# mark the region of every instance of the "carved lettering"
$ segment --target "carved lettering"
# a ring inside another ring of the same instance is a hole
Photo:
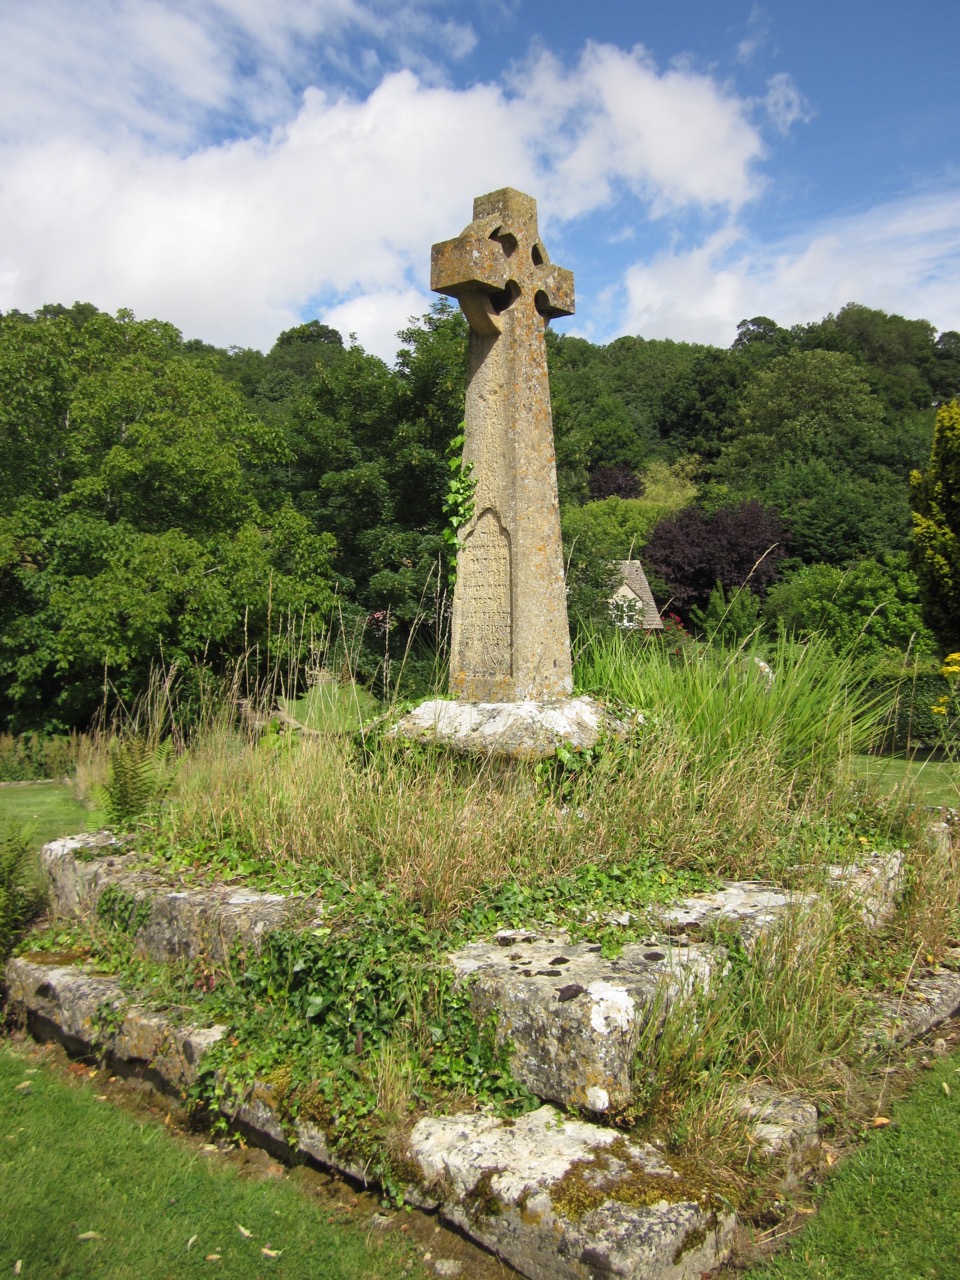
[[[488,508],[481,515],[461,546],[458,561],[458,589],[471,604],[461,620],[461,656],[465,669],[474,675],[494,678],[509,677],[512,672],[512,628],[510,540],[493,510]]]

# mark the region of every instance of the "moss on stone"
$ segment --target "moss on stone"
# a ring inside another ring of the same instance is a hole
[[[731,1187],[707,1180],[695,1167],[677,1168],[677,1161],[670,1163],[675,1175],[653,1173],[643,1167],[626,1139],[618,1137],[612,1144],[592,1148],[591,1157],[575,1161],[561,1180],[549,1192],[556,1213],[574,1221],[611,1200],[639,1207],[650,1207],[659,1203],[694,1203],[707,1213],[714,1224],[725,1203],[733,1203]],[[692,1247],[685,1240],[680,1253]]]
[[[474,1220],[487,1219],[498,1216],[502,1211],[501,1201],[493,1190],[492,1184],[494,1177],[503,1172],[501,1168],[485,1170],[471,1190],[464,1195],[462,1203],[467,1214]]]

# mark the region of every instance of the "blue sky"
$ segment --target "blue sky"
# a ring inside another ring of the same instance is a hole
[[[729,345],[740,319],[766,313],[784,325],[816,319],[852,300],[930,322],[939,330],[960,329],[960,112],[954,67],[960,27],[958,0],[804,0],[636,0],[632,3],[555,0],[88,0],[0,0],[0,310],[80,299],[174,321],[187,337],[267,348],[283,328],[315,315],[392,361],[397,329],[429,306],[429,245],[463,229],[475,194],[510,184],[536,196],[549,254],[576,274],[577,314],[557,327],[603,343],[625,333]]]

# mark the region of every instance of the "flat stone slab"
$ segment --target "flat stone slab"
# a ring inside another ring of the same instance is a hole
[[[598,944],[572,943],[563,931],[544,936],[530,931],[504,931],[491,942],[473,942],[449,957],[460,979],[470,979],[471,1002],[478,1018],[496,1017],[498,1038],[512,1044],[511,1069],[513,1076],[539,1097],[600,1114],[629,1104],[632,1087],[632,1068],[639,1036],[650,1017],[661,1017],[675,998],[694,984],[706,982],[715,966],[723,963],[723,951],[671,942],[625,945],[617,959],[605,959]]]
[[[558,747],[565,745],[575,750],[593,748],[602,735],[622,730],[622,726],[597,703],[587,696],[547,702],[534,701],[474,703],[437,699],[426,701],[402,717],[388,732],[391,737],[447,746],[458,752],[536,759],[555,755]]]
[[[417,1122],[410,1140],[410,1155],[426,1182],[438,1191],[441,1214],[533,1280],[588,1280],[593,1277],[623,1277],[632,1280],[700,1280],[701,1273],[720,1265],[728,1252],[735,1223],[733,1209],[713,1190],[684,1180],[657,1149],[586,1121],[569,1119],[547,1105],[514,1120],[499,1120],[483,1113],[427,1118]]]
[[[822,898],[818,893],[798,891],[762,881],[727,881],[719,890],[691,896],[669,908],[656,908],[650,913],[656,925],[675,935],[697,937],[717,926],[734,929],[749,950],[765,931],[782,923],[789,914],[799,909],[813,909]],[[904,858],[900,850],[887,853],[872,851],[845,865],[828,865],[825,869],[827,882],[840,889],[851,907],[869,929],[886,923],[895,910],[897,894],[902,883]]]
[[[749,951],[763,934],[781,926],[790,915],[816,908],[821,899],[816,893],[794,891],[758,881],[725,882],[717,891],[690,896],[669,907],[653,907],[641,914],[629,909],[606,923],[650,925],[648,941],[626,944],[616,959],[605,959],[598,943],[572,942],[565,930],[503,929],[491,940],[471,943],[449,956],[460,980],[469,980],[472,1005],[479,1020],[494,1016],[500,1043],[510,1042],[512,1075],[540,1098],[598,1114],[618,1111],[630,1104],[636,1051],[641,1034],[651,1018],[663,1020],[678,997],[697,985],[704,985],[726,965],[723,930],[734,933]],[[826,869],[867,923],[883,918],[892,910],[903,856],[872,854],[850,866]]]
[[[176,1025],[169,1017],[130,1003],[116,978],[97,974],[80,965],[65,965],[27,957],[15,957],[8,962],[5,973],[8,999],[54,1029],[74,1049],[107,1054],[119,1061],[142,1063],[152,1068],[166,1083],[183,1090],[194,1082],[203,1054],[226,1033],[223,1027],[200,1028]]]
[[[764,931],[781,923],[787,913],[800,906],[812,906],[816,900],[815,895],[799,893],[758,881],[725,882],[719,890],[689,897],[670,907],[653,909],[651,913],[657,925],[675,936],[702,935],[719,926],[733,930],[749,950]]]
[[[879,1014],[870,1038],[881,1045],[906,1043],[920,1037],[960,1011],[960,971],[939,966],[910,980],[900,996],[884,996],[879,1003]],[[955,957],[960,963],[960,950]]]
[[[285,926],[299,925],[305,927],[319,922],[323,911],[317,901],[300,896],[253,891],[234,885],[174,888],[168,878],[143,865],[136,852],[128,852],[106,832],[54,840],[42,848],[41,856],[52,912],[61,917],[95,920],[100,899],[109,887],[143,905],[145,918],[135,932],[136,947],[146,958],[159,963],[205,956],[216,962],[225,958],[234,945],[248,945],[257,951],[266,933]]]

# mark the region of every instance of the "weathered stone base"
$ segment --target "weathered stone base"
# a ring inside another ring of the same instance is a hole
[[[899,996],[885,995],[878,1003],[877,1017],[870,1037],[873,1047],[882,1049],[911,1042],[937,1027],[948,1018],[960,1013],[960,970],[935,966],[911,978]],[[954,949],[952,963],[960,967],[960,949]]]
[[[449,958],[460,980],[468,983],[477,1017],[494,1017],[501,1040],[510,1043],[512,1072],[540,1098],[582,1111],[611,1112],[629,1104],[638,1040],[645,1026],[679,1014],[678,997],[723,970],[731,934],[750,950],[764,934],[817,910],[846,902],[871,928],[892,911],[903,867],[900,854],[872,854],[845,868],[825,868],[812,893],[755,882],[735,882],[668,906],[636,910],[628,903],[615,919],[650,931],[646,942],[628,942],[612,960],[593,942],[572,942],[567,932],[535,923],[463,947]],[[405,1163],[421,1175],[408,1190],[411,1204],[433,1210],[534,1280],[589,1280],[601,1276],[638,1280],[691,1280],[722,1263],[734,1224],[733,1213],[716,1190],[675,1172],[660,1149],[548,1106],[512,1121],[484,1113],[423,1117],[412,1132]],[[90,920],[109,886],[137,901],[144,915],[135,936],[138,947],[157,960],[211,954],[237,941],[255,948],[269,929],[311,921],[319,908],[315,900],[245,892],[233,886],[177,887],[103,834],[53,842],[42,855],[55,911]],[[72,1051],[102,1055],[179,1093],[195,1080],[204,1055],[224,1034],[223,1027],[188,1027],[169,1014],[138,1006],[114,977],[38,954],[10,960],[6,974],[9,997],[39,1036],[57,1035]],[[787,1184],[803,1175],[816,1159],[818,1117],[813,1103],[753,1084],[740,1095],[741,1109],[758,1150],[774,1159]],[[283,1123],[266,1088],[256,1087],[246,1096],[223,1100],[222,1113],[257,1145],[302,1156],[364,1182],[365,1171],[345,1153],[332,1152],[322,1130],[306,1121]],[[901,998],[878,1000],[877,1021],[863,1051],[885,1049],[920,1035],[960,1009],[960,972],[932,967],[913,976]]]
[[[586,1280],[590,1277],[634,1277],[638,1280],[692,1280],[721,1263],[728,1251],[736,1217],[731,1208],[714,1190],[689,1185],[652,1145],[628,1140],[613,1130],[567,1118],[548,1105],[510,1122],[481,1114],[429,1117],[419,1121],[411,1136],[410,1153],[426,1181],[437,1188],[443,1215],[534,1280]]]
[[[622,725],[588,696],[549,702],[534,701],[474,703],[438,699],[427,701],[405,715],[388,731],[391,737],[445,746],[462,753],[535,759],[555,755],[560,745],[581,751],[593,747],[602,735],[622,731]]]
[[[257,951],[265,934],[282,926],[318,924],[323,905],[304,896],[251,891],[231,884],[176,889],[166,877],[144,866],[137,853],[127,851],[107,832],[58,839],[45,845],[40,855],[52,913],[63,918],[95,919],[99,900],[108,887],[115,894],[124,894],[143,909],[143,919],[135,929],[136,948],[148,959],[161,963],[204,956],[218,962],[224,959],[233,945],[245,945]]]
[[[589,1280],[596,1276],[622,1277],[626,1280],[693,1280],[725,1259],[735,1222],[733,1211],[711,1190],[689,1187],[653,1146],[630,1142],[610,1129],[568,1119],[549,1106],[512,1121],[481,1114],[424,1118],[417,1124],[410,1141],[408,1164],[421,1170],[421,1183],[408,1189],[410,1202],[433,1210],[534,1280]],[[5,976],[10,1000],[24,1011],[35,1028],[58,1037],[73,1051],[97,1053],[120,1065],[143,1068],[159,1084],[179,1093],[195,1080],[205,1051],[224,1035],[224,1028],[180,1028],[164,1014],[144,1010],[127,1000],[117,979],[92,973],[86,968],[21,957],[9,961]],[[223,1101],[222,1113],[258,1145],[311,1160],[365,1183],[364,1168],[332,1152],[322,1131],[305,1120],[285,1126],[271,1104],[268,1090],[253,1089],[249,1097]]]

